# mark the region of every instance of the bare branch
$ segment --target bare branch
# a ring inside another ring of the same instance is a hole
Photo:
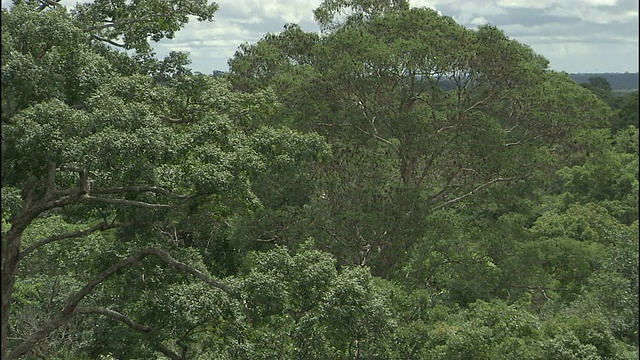
[[[519,177],[499,178],[492,179],[492,180],[478,186],[469,192],[460,196],[456,198],[445,202],[431,209],[434,211],[452,205],[461,201],[468,197],[473,195],[477,192],[499,182],[506,182],[515,180],[523,178],[524,176]]]
[[[115,223],[107,224],[106,222],[102,222],[92,227],[81,231],[69,232],[55,235],[48,237],[33,244],[19,254],[21,260],[26,256],[36,249],[49,243],[66,239],[83,237],[95,232],[99,231],[103,231],[123,226],[123,224],[113,224]]]
[[[448,178],[445,184],[441,190],[435,194],[430,197],[430,201],[434,201],[441,197],[449,188],[454,179],[464,170],[458,170],[458,171]]]
[[[347,124],[333,123],[322,123],[318,122],[317,124],[319,125],[331,127],[336,126],[344,127],[345,126],[351,126],[351,124]]]
[[[116,199],[97,197],[87,195],[82,197],[82,201],[90,202],[105,203],[134,206],[139,207],[152,209],[163,208],[168,208],[175,207],[175,204],[160,204],[148,203],[140,201],[131,200],[123,199]]]
[[[190,123],[194,121],[189,119],[171,118],[167,116],[161,115],[160,118],[161,119],[170,123],[177,124],[179,124]]]
[[[103,38],[94,34],[90,34],[89,37],[88,42],[90,43],[92,39],[95,39],[101,41],[106,42],[114,46],[119,47],[126,47],[126,44],[124,44],[118,43],[109,39]]]
[[[230,289],[223,283],[217,281],[211,278],[197,269],[189,265],[183,263],[174,259],[168,252],[155,248],[147,248],[142,251],[148,254],[144,256],[150,255],[154,255],[171,266],[175,268],[189,273],[208,284],[212,286],[220,289],[224,291],[229,292]]]
[[[55,7],[56,6],[60,6],[59,1],[57,2],[53,0],[41,0],[41,4],[37,9],[38,11],[42,11],[43,10],[48,6],[50,5]]]
[[[518,141],[510,143],[505,144],[506,147],[522,144],[525,140],[526,138],[529,133],[529,129],[526,129],[522,137]]]
[[[373,134],[365,130],[358,126],[355,126],[356,129],[362,132],[375,138],[375,139],[380,141],[392,147],[397,154],[400,154],[400,151],[395,144],[394,144],[388,140],[376,134]]]
[[[132,186],[105,188],[101,188],[89,189],[89,172],[85,169],[74,163],[68,163],[60,166],[60,170],[65,171],[70,171],[79,173],[81,182],[80,189],[80,194],[88,194],[82,198],[88,201],[97,201],[147,207],[165,207],[171,205],[159,204],[151,204],[147,203],[121,199],[115,199],[95,197],[88,195],[89,193],[98,194],[113,194],[136,193],[143,193],[147,192],[165,195],[171,197],[182,199],[186,199],[190,196],[176,194],[164,188],[152,186]],[[55,194],[70,194],[79,190],[57,190]]]
[[[108,309],[101,307],[77,307],[74,312],[78,314],[96,314],[105,315],[111,317],[120,321],[124,323],[135,330],[145,333],[152,331],[152,328],[148,326],[139,324],[124,315],[113,310]]]
[[[159,343],[155,346],[157,346],[159,351],[161,352],[170,359],[173,360],[184,360],[184,358],[176,354],[161,343]]]
[[[457,126],[451,125],[449,126],[445,126],[441,128],[436,131],[436,134],[438,134],[442,132],[450,129],[453,129]]]
[[[60,313],[52,319],[47,322],[38,330],[21,343],[8,355],[7,360],[17,359],[25,355],[37,344],[46,338],[50,333],[64,324],[72,317],[81,300],[93,291],[95,287],[122,268],[136,263],[150,255],[154,255],[169,265],[175,268],[189,273],[208,284],[224,291],[229,292],[227,285],[211,278],[197,269],[191,266],[174,259],[168,252],[155,248],[145,248],[138,253],[130,256],[114,264],[100,274],[67,300],[66,304]]]
[[[77,307],[74,312],[77,314],[96,314],[108,316],[120,321],[124,323],[133,329],[139,332],[146,333],[150,333],[153,329],[146,325],[142,325],[137,323],[131,319],[120,313],[113,310],[108,309],[101,307]],[[169,358],[173,360],[184,360],[183,358],[176,354],[161,343],[157,342],[159,343],[155,344],[159,351]]]
[[[143,22],[151,20],[153,18],[163,17],[167,17],[171,16],[171,12],[167,14],[163,13],[161,14],[149,14],[144,16],[140,18],[126,18],[115,20],[103,20],[107,23],[105,24],[91,27],[86,29],[86,31],[91,31],[102,30],[106,28],[115,27],[119,26],[119,25],[135,23]]]
[[[163,188],[152,186],[129,186],[127,187],[101,188],[92,188],[91,191],[92,194],[110,194],[133,193],[139,193],[148,192],[166,195],[166,196],[184,199],[189,197],[184,195],[175,194],[168,190]]]
[[[478,101],[466,109],[462,111],[462,113],[466,113],[481,105],[482,105],[493,97],[497,95],[497,91],[493,91],[491,92],[490,92],[482,99]]]

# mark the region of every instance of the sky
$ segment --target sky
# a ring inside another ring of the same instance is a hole
[[[475,0],[470,1],[448,0],[410,0],[411,5],[417,7],[429,7],[451,17],[466,28],[475,29],[480,25],[487,24],[494,25],[504,31],[507,36],[529,46],[536,52],[550,60],[550,69],[572,73],[638,72],[638,0]],[[190,53],[192,70],[204,73],[210,73],[215,70],[228,71],[227,62],[242,42],[255,43],[267,33],[278,33],[286,23],[298,23],[304,31],[319,31],[313,19],[313,11],[323,0],[216,0],[219,9],[213,22],[198,22],[194,19],[172,39],[166,39],[153,45],[159,59],[173,51],[185,51]],[[3,7],[11,0],[2,0]]]
[[[535,52],[548,58],[552,70],[574,73],[625,72],[638,72],[638,0],[477,0],[473,1],[445,0],[412,0],[410,5],[418,7],[426,6],[434,9],[472,30],[483,24],[492,24],[503,30],[509,37],[530,46]],[[213,23],[191,23],[172,40],[165,40],[154,46],[158,56],[162,57],[172,50],[189,51],[192,59],[192,70],[210,74],[214,70],[228,71],[227,61],[242,42],[255,43],[267,33],[276,33],[282,30],[285,23],[297,23],[306,31],[319,31],[313,19],[313,11],[322,0],[218,0],[219,9]]]

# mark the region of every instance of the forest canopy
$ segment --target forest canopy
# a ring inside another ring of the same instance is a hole
[[[615,93],[605,78],[594,77],[579,85],[567,74],[550,70],[546,59],[489,24],[470,30],[429,8],[412,7],[405,0],[326,0],[313,12],[322,32],[306,32],[294,23],[253,43],[241,44],[229,62],[230,72],[215,77],[190,71],[188,54],[176,52],[157,60],[151,42],[173,37],[189,20],[212,21],[219,6],[204,0],[97,0],[70,7],[55,1],[18,1],[2,11],[2,359],[510,359],[637,359],[639,346],[638,267],[638,92]]]

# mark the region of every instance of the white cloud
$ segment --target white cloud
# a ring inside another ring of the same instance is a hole
[[[602,9],[597,7],[577,7],[561,6],[548,10],[548,14],[568,18],[577,18],[583,21],[599,24],[606,24],[614,22],[622,22],[631,21],[635,19],[637,20],[638,14],[638,10],[629,10],[620,12],[618,11],[602,11]]]
[[[570,72],[595,72],[597,67],[600,71],[638,72],[638,2],[633,0],[485,0],[471,1],[449,0],[410,0],[411,6],[433,8],[441,14],[452,17],[461,24],[470,28],[489,23],[505,31],[508,36],[530,46],[536,51],[549,59],[553,68]],[[167,39],[153,45],[160,59],[170,51],[188,51],[191,55],[194,70],[208,73],[214,70],[226,70],[228,60],[242,42],[255,43],[268,32],[276,33],[282,30],[284,24],[291,22],[300,24],[305,31],[317,31],[312,12],[323,0],[218,0],[219,10],[213,22],[200,23],[193,20],[171,40]],[[2,0],[3,6],[10,5],[12,0]],[[71,7],[75,0],[64,0]]]
[[[565,6],[573,8],[588,6],[597,7],[609,7],[617,5],[618,1],[616,0],[538,0],[534,1],[528,0],[497,0],[496,3],[498,6],[507,8],[514,7],[521,8],[544,9],[552,8],[558,6]]]
[[[618,44],[600,44],[596,45],[585,43],[579,43],[563,42],[533,46],[534,50],[549,59],[551,68],[560,71],[564,71],[580,73],[615,72],[638,72],[638,45],[636,41],[635,46],[620,47]]]
[[[537,0],[533,1],[529,0],[498,0],[496,4],[500,7],[511,8],[525,8],[540,9],[544,9],[550,7],[555,4],[561,2],[554,0]]]
[[[216,3],[220,6],[220,15],[230,15],[233,20],[240,20],[244,18],[258,16],[269,19],[278,20],[284,23],[292,22],[297,23],[303,20],[308,20],[312,19],[312,12],[321,2],[321,0],[315,0],[311,1],[305,0],[289,0],[285,1],[271,0],[220,0]]]
[[[482,17],[476,17],[470,20],[469,22],[470,24],[478,26],[486,24],[489,22],[486,18],[481,16]]]

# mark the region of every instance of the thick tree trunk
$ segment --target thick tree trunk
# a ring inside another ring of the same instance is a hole
[[[6,360],[8,350],[9,322],[11,306],[11,299],[15,284],[16,275],[20,258],[20,247],[22,235],[24,230],[31,221],[24,221],[28,219],[20,219],[14,223],[2,241],[3,241],[2,255],[1,284],[1,348],[0,359]]]

